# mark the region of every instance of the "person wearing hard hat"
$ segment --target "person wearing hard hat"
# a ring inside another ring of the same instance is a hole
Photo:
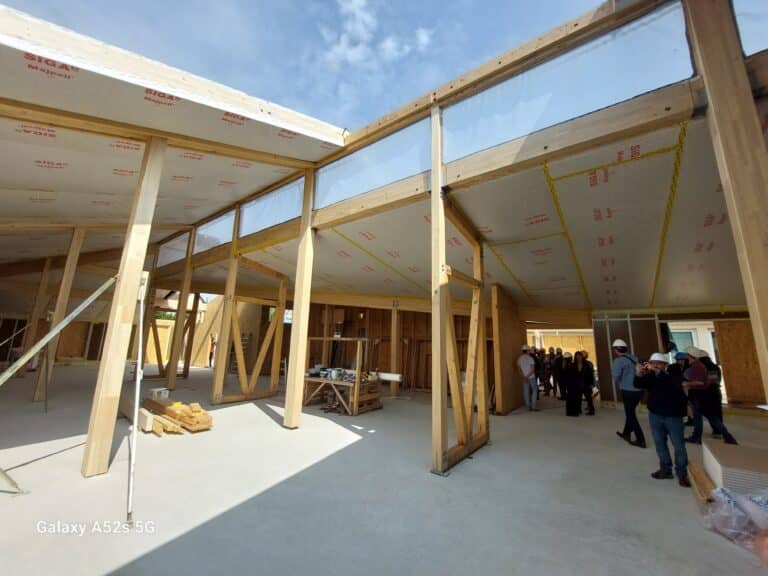
[[[637,387],[648,391],[649,422],[655,446],[660,463],[660,469],[650,475],[655,479],[671,479],[673,466],[667,440],[671,441],[674,451],[674,468],[680,486],[690,487],[687,471],[688,458],[685,444],[683,419],[686,413],[687,399],[683,386],[681,375],[667,371],[668,359],[666,355],[657,352],[651,355],[649,362],[637,365],[635,383]]]
[[[535,361],[528,346],[524,344],[521,355],[517,358],[517,365],[519,373],[523,381],[524,400],[525,404],[529,411],[538,411],[536,407],[538,391],[538,385],[535,373]]]
[[[683,374],[685,390],[693,406],[693,432],[685,441],[691,443],[700,444],[703,432],[703,416],[707,418],[715,435],[722,436],[726,444],[739,444],[726,427],[722,420],[722,397],[720,389],[721,375],[720,369],[709,357],[707,352],[694,346],[689,346],[685,351],[688,357],[689,366]]]
[[[634,385],[636,368],[638,361],[637,357],[628,353],[627,343],[621,339],[615,339],[612,344],[612,351],[614,358],[612,364],[612,375],[620,390],[625,412],[625,422],[623,430],[615,433],[633,446],[645,448],[646,444],[642,428],[637,418],[636,409],[642,398],[642,391]],[[635,440],[630,437],[634,431]]]

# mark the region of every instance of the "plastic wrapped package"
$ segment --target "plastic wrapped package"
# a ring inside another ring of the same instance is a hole
[[[707,514],[705,522],[708,528],[722,535],[746,549],[755,553],[764,563],[768,563],[768,496],[768,489],[747,495],[735,494],[724,488],[718,488],[712,492],[714,501]]]

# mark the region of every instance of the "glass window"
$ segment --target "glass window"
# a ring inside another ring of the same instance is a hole
[[[678,351],[683,351],[690,346],[694,346],[693,332],[689,331],[673,331],[670,333],[672,342],[674,343]]]
[[[288,184],[267,194],[262,195],[249,202],[241,207],[240,225],[239,236],[245,236],[301,216],[303,190],[304,186],[304,177]]]
[[[625,26],[507,80],[500,84],[447,108],[444,112],[444,161],[448,162],[634,97],[657,88],[692,77],[693,71],[681,4],[677,1]]]
[[[202,225],[197,229],[194,250],[195,254],[228,242],[232,241],[235,213],[233,210],[213,220]]]
[[[431,127],[429,118],[424,119],[318,170],[315,197],[315,208],[321,208],[428,170],[431,165]]]
[[[168,242],[161,245],[159,249],[157,267],[160,267],[165,265],[185,258],[189,233],[187,232],[176,237]]]
[[[743,51],[747,56],[768,48],[768,36],[766,32],[768,25],[768,2],[765,0],[733,0],[733,6],[737,23],[739,30]]]

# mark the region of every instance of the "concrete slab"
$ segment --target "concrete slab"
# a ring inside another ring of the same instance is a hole
[[[355,574],[491,574],[754,575],[763,573],[756,558],[705,529],[690,490],[648,477],[658,464],[653,450],[632,448],[614,436],[623,414],[606,408],[595,417],[566,418],[559,402],[538,413],[521,412],[491,419],[492,442],[443,478],[428,473],[430,448],[429,397],[421,394],[405,399],[386,399],[384,409],[354,418],[324,414],[317,408],[308,409],[297,431],[280,427],[281,399],[214,408],[214,428],[210,432],[180,436],[140,436],[137,461],[135,518],[143,522],[144,533],[107,533],[123,530],[127,476],[127,422],[120,420],[111,472],[86,481],[79,473],[96,366],[58,367],[51,388],[48,414],[31,401],[33,375],[0,388],[0,463],[28,493],[17,496],[0,493],[0,558],[8,574],[159,574],[164,573]],[[768,439],[768,419],[731,418],[727,424],[741,441],[764,445]],[[174,393],[179,399],[207,401],[211,372],[199,369]],[[40,532],[65,528],[56,522],[83,524],[84,535]]]

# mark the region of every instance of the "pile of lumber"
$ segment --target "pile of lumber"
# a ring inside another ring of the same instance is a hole
[[[173,402],[169,400],[157,400],[149,398],[145,398],[142,402],[142,408],[147,410],[153,415],[155,419],[159,419],[161,423],[167,421],[191,432],[197,432],[205,430],[209,430],[212,426],[212,416],[197,403],[186,404],[179,402]]]

